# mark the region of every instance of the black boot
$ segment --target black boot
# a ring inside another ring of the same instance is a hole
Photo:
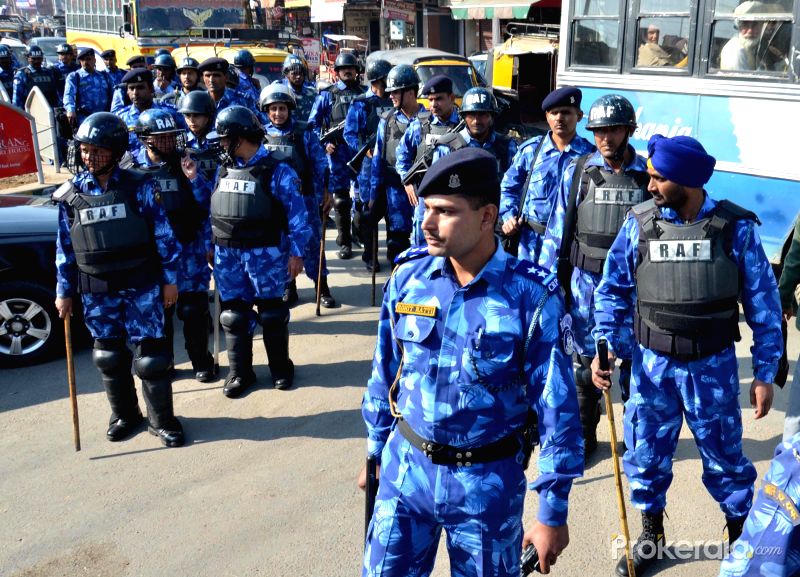
[[[166,350],[166,343],[161,339],[146,339],[139,344],[139,350],[134,365],[136,373],[142,381],[142,390],[147,408],[149,425],[147,430],[153,435],[159,437],[163,445],[169,447],[181,447],[184,443],[184,435],[181,422],[174,416],[171,379],[169,373],[170,360]]]
[[[726,522],[728,533],[728,540],[729,546],[736,542],[742,534],[744,525],[747,517],[745,515],[740,517],[726,517]]]
[[[349,195],[349,191],[334,192],[335,221],[337,232],[337,237],[336,242],[341,247],[338,253],[339,258],[344,259],[352,258],[351,215],[352,201]]]
[[[122,441],[138,430],[143,418],[138,406],[138,400],[131,370],[132,355],[121,338],[95,341],[93,353],[93,362],[100,371],[102,380],[112,412],[106,435],[108,440],[114,442]]]
[[[643,530],[635,544],[632,545],[633,565],[637,577],[644,577],[647,571],[659,558],[658,550],[659,546],[663,546],[665,542],[663,523],[663,511],[655,513],[642,513]],[[623,556],[618,563],[616,569],[617,574],[623,577],[628,577],[627,557]]]
[[[289,315],[287,306],[278,299],[267,299],[258,303],[259,317],[262,327],[263,339],[268,358],[273,384],[277,389],[284,390],[292,387],[294,375],[294,366],[289,357],[289,334],[288,327]]]
[[[584,454],[586,462],[597,449],[597,426],[601,417],[600,399],[598,391],[591,381],[590,358],[578,356],[580,365],[575,371],[575,377],[580,417],[584,441]]]
[[[297,289],[296,280],[292,280],[286,285],[282,299],[290,308],[294,306],[299,301],[299,297]]]
[[[320,288],[320,303],[322,307],[327,308],[334,308],[336,305],[336,301],[332,296],[328,285],[326,276],[322,276]],[[317,284],[315,281],[315,294],[317,289]]]
[[[252,336],[249,331],[249,311],[243,307],[225,308],[220,316],[220,323],[224,330],[228,355],[229,371],[224,384],[223,393],[226,397],[235,398],[241,396],[248,387],[255,383],[256,379],[252,364]]]
[[[210,321],[210,316],[208,302],[208,294],[204,292],[186,292],[179,296],[177,311],[178,316],[183,322],[183,331],[186,351],[192,364],[196,380],[205,383],[213,381],[216,377],[216,372],[213,357],[209,350],[209,335],[208,328]]]

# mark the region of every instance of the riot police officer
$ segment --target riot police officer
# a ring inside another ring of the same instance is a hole
[[[130,129],[129,150],[134,157],[138,154],[141,144],[134,131],[137,119],[142,112],[151,108],[167,110],[173,117],[178,127],[185,129],[186,127],[183,117],[171,106],[154,100],[153,74],[147,69],[131,69],[123,78],[123,83],[126,87],[131,104],[122,109],[118,114]]]
[[[208,349],[208,328],[210,321],[208,293],[211,275],[208,258],[212,250],[209,208],[212,184],[202,176],[198,177],[198,166],[192,159],[181,156],[185,146],[184,132],[176,123],[171,113],[163,109],[148,109],[138,116],[134,130],[142,146],[135,160],[137,168],[157,180],[160,190],[160,199],[181,248],[178,264],[178,298],[176,307],[166,310],[165,335],[169,344],[169,350],[174,359],[173,333],[174,310],[182,321],[186,349],[198,382],[210,382],[214,377],[214,361]]]
[[[262,125],[266,123],[266,119],[258,108],[257,98],[251,101],[238,94],[235,90],[227,87],[227,81],[229,69],[229,63],[224,58],[213,57],[205,60],[201,63],[198,69],[207,90],[214,100],[217,114],[228,107],[236,105],[243,106],[254,112]]]
[[[218,165],[218,137],[213,130],[216,111],[213,100],[207,92],[202,90],[196,90],[187,94],[181,100],[178,112],[183,115],[189,130],[186,140],[187,146],[200,151],[195,158],[199,170],[207,180],[213,184],[215,179]]]
[[[6,44],[0,44],[0,80],[10,100],[13,96],[13,91],[14,69],[11,51]]]
[[[401,179],[405,179],[410,169],[414,163],[427,155],[432,156],[438,138],[450,131],[459,124],[459,116],[452,87],[452,80],[444,75],[433,75],[423,86],[421,94],[429,100],[430,109],[419,113],[401,139],[396,152],[397,158],[396,169]],[[425,245],[425,241],[421,226],[424,215],[424,205],[418,201],[415,190],[419,182],[419,178],[414,182],[404,186],[408,201],[414,208],[414,222],[411,243],[415,246]]]
[[[13,104],[19,108],[24,109],[26,99],[33,86],[37,85],[52,108],[60,108],[63,82],[60,82],[59,74],[56,69],[43,67],[44,54],[41,48],[37,46],[30,46],[27,51],[28,66],[20,69],[15,73],[13,85]]]
[[[114,49],[103,50],[100,55],[104,62],[107,72],[111,78],[114,86],[120,83],[126,72],[117,66],[117,60],[116,53]]]
[[[363,90],[358,80],[359,64],[355,56],[351,53],[342,52],[336,58],[334,67],[339,79],[335,84],[320,92],[309,115],[309,127],[317,131],[321,136],[326,131],[337,127],[345,121],[349,108],[353,101]],[[352,257],[351,217],[352,201],[350,196],[351,174],[346,164],[352,157],[352,152],[342,137],[334,142],[326,143],[325,150],[329,157],[330,175],[329,190],[333,197],[337,235],[336,243],[341,247],[337,255],[344,260]]]
[[[317,96],[317,87],[311,82],[307,81],[308,71],[305,62],[298,55],[290,54],[284,60],[282,68],[283,78],[272,82],[285,85],[291,88],[296,104],[296,108],[293,116],[296,122],[307,122]]]
[[[567,86],[552,91],[543,101],[541,106],[550,128],[547,134],[531,138],[522,144],[509,169],[505,172],[501,184],[501,196],[500,219],[503,233],[510,237],[518,236],[518,256],[533,262],[538,261],[546,227],[565,169],[573,159],[595,151],[593,144],[577,134],[577,125],[583,117],[581,106],[582,93],[578,88]],[[520,207],[522,200],[526,206]]]
[[[607,340],[612,370],[619,351],[632,351],[633,370],[624,421],[626,452],[623,461],[634,507],[642,511],[643,531],[632,550],[636,576],[644,576],[656,557],[649,553],[664,543],[663,513],[672,476],[671,463],[685,416],[703,460],[702,481],[725,515],[730,545],[739,538],[752,500],[757,471],[743,453],[739,368],[734,343],[739,340],[739,301],[753,335],[752,364],[754,377],[749,394],[756,420],[765,416],[771,408],[774,380],[782,348],[780,299],[772,269],[756,232],[757,216],[726,200],[715,200],[704,190],[716,163],[697,140],[687,136],[668,138],[655,134],[648,143],[649,200],[632,208],[610,247],[601,282],[594,295],[596,323],[592,337]],[[610,386],[611,371],[601,371],[596,357],[592,364],[594,385],[605,390]],[[616,568],[619,575],[629,575],[625,557]],[[609,145],[608,140],[597,144],[601,152]]]
[[[78,58],[81,68],[69,74],[66,79],[63,100],[63,104],[68,118],[75,128],[92,113],[96,112],[109,111],[113,92],[113,82],[107,72],[96,70],[96,57],[92,48],[83,48],[79,53]]]
[[[252,53],[246,49],[242,49],[237,52],[233,63],[234,71],[238,78],[237,92],[250,102],[258,102],[261,91],[261,86],[259,80],[253,77],[255,66],[255,59]]]
[[[198,68],[200,63],[195,59],[190,57],[186,57],[181,60],[180,64],[176,69],[177,78],[180,88],[171,92],[160,98],[161,102],[170,104],[178,109],[184,96],[193,91],[204,90],[203,86],[200,85],[200,78]]]
[[[419,113],[426,109],[416,101],[420,80],[414,68],[409,65],[397,65],[391,69],[387,77],[386,89],[393,106],[392,110],[384,114],[378,125],[376,141],[371,162],[370,198],[374,201],[366,216],[371,226],[377,227],[379,221],[384,215],[387,227],[387,260],[391,268],[396,257],[410,246],[413,210],[395,168],[396,162],[396,151],[405,132]]]
[[[158,184],[151,178],[118,167],[118,163],[128,146],[128,131],[124,122],[112,113],[100,112],[90,115],[80,126],[74,138],[80,147],[80,161],[86,169],[57,190],[53,197],[59,204],[59,222],[57,240],[57,309],[62,319],[71,314],[74,294],[81,294],[85,322],[94,340],[93,362],[100,371],[112,412],[106,436],[111,441],[121,441],[134,432],[142,421],[131,371],[131,362],[142,383],[142,392],[147,408],[150,433],[159,437],[164,445],[174,448],[184,443],[182,425],[174,415],[170,371],[171,358],[163,334],[164,307],[174,306],[177,296],[177,264],[179,248],[163,207],[157,200]],[[126,336],[136,348],[135,358],[126,345]]]
[[[155,57],[154,62],[151,68],[154,74],[154,81],[153,85],[156,98],[161,98],[173,92],[180,90],[181,86],[176,77],[176,63],[172,56],[168,54],[162,54]]]
[[[252,365],[252,337],[257,319],[261,325],[273,383],[277,389],[292,387],[295,366],[289,357],[288,338],[289,306],[281,300],[286,282],[299,274],[303,268],[302,256],[310,233],[307,214],[301,192],[301,182],[296,173],[288,164],[275,161],[261,143],[264,136],[262,125],[253,112],[243,106],[230,106],[217,114],[216,131],[229,160],[227,165],[220,167],[211,201],[211,222],[215,248],[214,263],[215,283],[222,301],[220,321],[226,336],[229,370],[222,393],[229,397],[238,397],[257,380]],[[254,304],[258,310],[257,317],[252,311]]]
[[[371,157],[378,126],[381,116],[393,108],[391,100],[386,93],[386,79],[392,67],[389,61],[378,59],[367,64],[366,76],[371,88],[365,93],[356,97],[347,113],[344,132],[344,138],[353,154],[360,152],[362,147],[368,146],[367,157]],[[370,204],[374,205],[374,200],[371,195],[370,183],[371,163],[364,160],[357,177],[358,191],[353,213],[354,227],[365,248],[362,258],[370,272],[381,269],[374,254],[372,244],[373,227],[368,225],[363,216],[369,210]]]
[[[59,76],[59,90],[63,95],[64,87],[64,83],[67,76],[80,68],[79,64],[75,62],[75,53],[73,47],[69,44],[63,43],[57,46],[56,50],[59,62],[55,64],[54,68],[57,72]]]
[[[590,107],[587,129],[593,133],[597,151],[580,157],[567,167],[548,224],[540,258],[543,267],[557,273],[567,297],[579,366],[575,374],[587,459],[597,447],[596,428],[601,415],[600,404],[601,395],[592,384],[590,365],[596,351],[591,332],[594,326],[594,294],[600,280],[608,249],[620,228],[629,209],[649,197],[647,186],[646,160],[637,154],[628,141],[636,127],[635,112],[630,102],[622,96],[612,94],[600,97]],[[619,375],[623,398],[627,400],[628,384],[630,377],[630,350],[618,350],[618,356],[626,360]]]
[[[272,158],[289,163],[300,178],[310,230],[310,236],[303,255],[303,262],[306,274],[314,283],[316,289],[320,267],[321,209],[327,209],[328,197],[326,188],[327,174],[326,156],[314,132],[308,130],[305,123],[296,122],[292,117],[295,106],[293,94],[289,88],[281,84],[271,84],[262,91],[260,102],[261,109],[268,117],[270,121],[266,126],[265,148],[270,151]],[[320,294],[320,305],[329,308],[335,307],[335,301],[330,292],[327,280],[328,273],[323,257]],[[283,299],[291,308],[298,300],[296,282],[293,278],[287,285]]]

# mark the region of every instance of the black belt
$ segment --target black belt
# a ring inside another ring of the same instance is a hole
[[[546,227],[547,223],[541,223],[534,221],[524,219],[524,223],[532,230],[538,234],[543,235],[546,231]]]
[[[436,443],[420,437],[408,424],[404,419],[400,419],[397,428],[401,435],[415,447],[423,452],[433,464],[442,465],[470,466],[475,463],[482,463],[500,460],[517,454],[523,447],[522,434],[514,432],[499,440],[481,447],[469,448],[460,448]]]

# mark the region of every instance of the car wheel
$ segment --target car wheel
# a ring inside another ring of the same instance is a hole
[[[55,295],[53,291],[31,282],[11,282],[0,284],[0,367],[15,367],[29,365],[48,359],[61,349],[63,341],[63,327],[55,308]]]

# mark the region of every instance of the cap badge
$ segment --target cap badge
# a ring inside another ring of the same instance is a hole
[[[452,189],[459,188],[461,187],[460,179],[458,175],[459,174],[451,174],[449,180],[448,187]]]

